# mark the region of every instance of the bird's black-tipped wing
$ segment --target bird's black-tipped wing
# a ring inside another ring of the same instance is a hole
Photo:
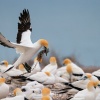
[[[24,32],[26,32],[28,30],[32,31],[32,28],[31,29],[30,14],[29,14],[29,11],[25,9],[23,11],[22,13],[20,13],[20,17],[19,17],[19,23],[18,23],[18,33],[17,33],[17,38],[16,38],[16,41],[17,43],[21,43],[21,39],[22,39],[22,34],[24,34]],[[29,37],[26,38],[30,39],[30,34],[29,34]],[[26,33],[25,34],[26,36],[28,36],[28,35],[26,35]],[[24,36],[24,37],[26,37]],[[28,33],[27,33],[28,34]]]
[[[8,40],[0,33],[0,45],[4,45],[2,46],[10,48],[15,48],[15,45],[13,44]]]

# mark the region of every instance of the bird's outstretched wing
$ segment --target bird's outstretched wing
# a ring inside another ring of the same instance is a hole
[[[28,44],[31,43],[32,43],[30,38],[32,29],[31,27],[30,16],[29,11],[26,9],[24,9],[22,13],[20,13],[19,21],[18,26],[18,31],[17,35],[16,42],[20,44],[20,43],[25,44],[27,44],[28,42]]]
[[[8,40],[0,33],[0,44],[4,46],[5,47],[11,48],[15,48],[15,45],[13,44]]]

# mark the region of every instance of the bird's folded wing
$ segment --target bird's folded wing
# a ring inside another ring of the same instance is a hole
[[[8,40],[0,33],[0,44],[4,46],[5,47],[11,48],[15,48],[15,45],[13,44]]]

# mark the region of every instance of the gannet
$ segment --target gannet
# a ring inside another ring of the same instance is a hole
[[[58,67],[57,64],[56,58],[54,57],[50,57],[50,64],[49,64],[42,69],[42,72],[49,72],[53,74],[55,74]]]
[[[26,73],[27,73],[27,72],[23,64],[19,64],[18,69],[24,73],[22,74]]]
[[[99,70],[92,72],[92,75],[96,76],[100,81],[100,68]]]
[[[16,88],[13,92],[15,96],[16,97],[10,97],[2,99],[0,100],[30,100],[31,99],[32,91],[29,91],[25,94],[22,92],[20,88]]]
[[[56,83],[65,82],[69,82],[64,79],[60,77],[56,76],[49,72],[37,72],[37,73],[32,75],[28,77],[22,77],[18,80],[22,82],[25,81],[36,81],[43,84],[50,85],[51,83],[51,85]]]
[[[0,100],[3,98],[6,98],[9,94],[9,87],[5,82],[5,78],[0,78]]]
[[[13,66],[7,62],[9,61],[3,60],[5,61],[0,62],[0,72],[3,73],[7,70]],[[15,68],[13,68],[13,69],[6,72],[6,76],[7,75],[11,77],[12,76],[18,76],[24,73],[20,70]],[[20,65],[19,64],[19,66],[20,66]]]
[[[33,88],[38,88],[43,89],[44,87],[44,85],[40,83],[39,83],[36,81],[32,82],[30,82],[25,85],[28,86],[29,86]]]
[[[71,61],[70,59],[65,59],[63,62],[64,65],[66,65],[62,67],[57,70],[56,75],[61,77],[65,79],[70,82],[71,82],[75,81],[79,79],[83,76],[84,72],[81,68],[72,62]]]
[[[95,81],[93,82],[98,81],[99,81],[98,78],[90,73],[85,73],[81,79],[79,80],[86,80]]]
[[[41,70],[40,64],[42,61],[42,57],[39,61],[37,58],[37,56],[34,60],[34,63],[31,67],[31,74],[30,75],[37,73],[35,72],[40,72]]]
[[[65,93],[68,91],[69,94],[74,94],[81,90],[85,89],[86,88],[89,81],[93,81],[94,82],[98,81],[97,77],[96,77],[89,73],[84,73],[83,77],[77,81],[73,82],[74,83],[69,84],[65,82],[66,83],[63,82],[64,85],[72,87],[74,89],[67,90],[67,88],[59,90],[61,91],[62,94],[62,92]]]
[[[50,94],[51,94],[51,92],[49,88],[43,88],[41,92],[41,94],[33,95],[33,100],[52,100],[52,98]]]
[[[95,100],[96,96],[95,95],[95,90],[96,92],[94,82],[90,81],[87,86],[87,89],[85,89],[81,91],[80,91],[76,94],[75,95],[71,100]]]
[[[10,48],[12,48],[16,49],[16,52],[21,54],[20,55],[20,56],[17,60],[13,65],[12,68],[14,67],[15,68],[20,64],[25,63],[29,60],[36,54],[39,49],[40,51],[40,48],[44,47],[45,51],[46,51],[45,53],[49,52],[48,51],[48,41],[44,39],[40,39],[34,43],[32,43],[31,39],[30,35],[31,37],[32,27],[31,29],[30,15],[28,10],[26,9],[25,8],[21,14],[20,12],[20,15],[18,25],[18,31],[16,41],[18,43],[9,42],[11,41],[7,40],[0,32],[0,44],[4,46]],[[11,68],[7,70],[7,71],[11,69]]]

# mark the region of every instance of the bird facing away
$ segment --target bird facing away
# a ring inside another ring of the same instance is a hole
[[[4,46],[10,48],[12,48],[16,49],[16,52],[21,54],[20,55],[20,56],[17,60],[13,65],[14,68],[15,66],[15,68],[20,64],[24,63],[31,59],[37,52],[39,49],[40,51],[40,48],[44,47],[45,51],[47,52],[45,52],[47,55],[48,51],[48,41],[44,39],[40,39],[34,43],[32,43],[31,38],[31,33],[32,31],[31,24],[29,11],[26,9],[24,9],[22,13],[20,13],[18,25],[18,31],[16,41],[18,43],[9,42],[11,41],[7,40],[0,32],[0,44]],[[10,67],[9,71],[11,69]]]
[[[57,66],[58,68],[57,63],[57,62],[55,57],[50,57],[50,64],[49,64],[42,69],[42,72],[49,72],[53,74],[55,74],[57,70]]]

